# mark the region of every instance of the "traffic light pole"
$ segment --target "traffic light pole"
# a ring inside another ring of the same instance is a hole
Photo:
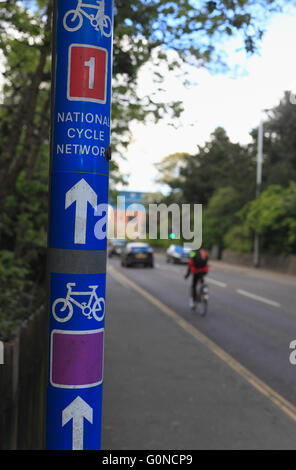
[[[51,141],[49,235],[48,248],[49,300],[49,347],[46,434],[46,449],[93,450],[100,449],[102,402],[105,310],[106,261],[107,235],[97,238],[95,229],[100,213],[97,205],[107,205],[109,176],[112,55],[113,0],[91,1],[84,5],[80,0],[54,0],[52,118]]]

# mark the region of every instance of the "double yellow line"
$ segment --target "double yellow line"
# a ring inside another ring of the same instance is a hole
[[[169,317],[189,334],[204,345],[223,361],[226,363],[258,391],[267,398],[293,420],[296,421],[296,407],[267,385],[231,356],[206,336],[179,315],[173,310],[130,279],[121,273],[117,271],[111,266],[109,266],[108,270],[113,277],[120,279],[127,285],[136,291]]]

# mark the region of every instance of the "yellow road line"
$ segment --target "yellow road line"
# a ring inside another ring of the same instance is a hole
[[[258,391],[266,397],[292,419],[296,422],[296,407],[271,388],[225,351],[179,315],[173,310],[130,279],[110,266],[109,269],[112,273],[113,277],[121,279],[132,288],[144,297],[160,310],[177,323],[184,330],[213,352],[217,356],[226,363]]]

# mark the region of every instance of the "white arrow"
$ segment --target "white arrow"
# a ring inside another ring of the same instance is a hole
[[[93,419],[93,409],[79,396],[65,408],[62,413],[62,426],[66,425],[73,418],[72,450],[83,450],[84,421],[84,418],[88,420],[92,425]]]
[[[76,201],[75,226],[74,243],[79,244],[86,244],[86,233],[87,211],[87,204],[90,203],[95,210],[97,206],[97,195],[89,184],[82,178],[79,182],[72,187],[66,194],[65,203],[65,210]]]

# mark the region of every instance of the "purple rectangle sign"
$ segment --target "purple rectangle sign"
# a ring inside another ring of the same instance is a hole
[[[103,361],[104,339],[104,329],[99,330],[81,331],[53,330],[51,337],[50,381],[53,386],[63,388],[83,388],[92,387],[100,384],[103,379]]]

